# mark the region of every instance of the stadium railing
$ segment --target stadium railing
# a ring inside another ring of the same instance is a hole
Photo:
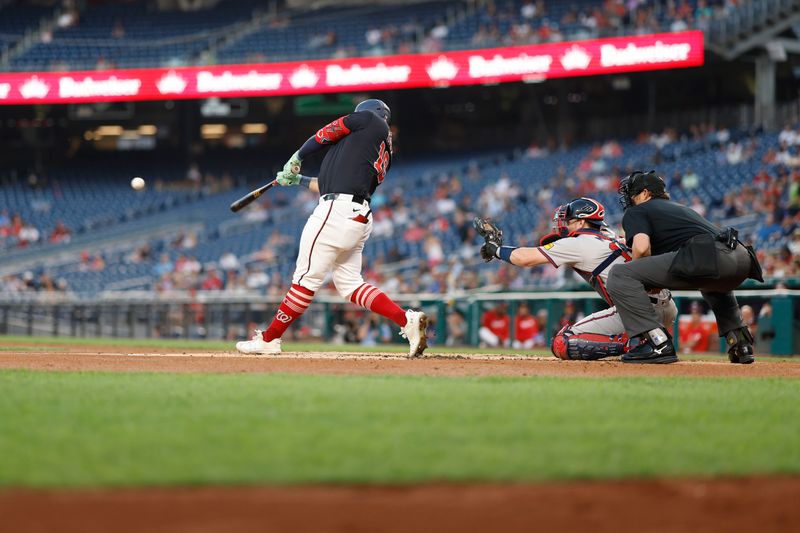
[[[252,328],[268,322],[283,297],[258,294],[233,294],[216,291],[175,291],[158,296],[149,291],[105,292],[95,300],[81,300],[64,293],[21,294],[15,297],[3,296],[0,300],[0,334],[39,336],[226,339],[242,339],[249,336]],[[510,338],[514,338],[513,324],[519,302],[527,302],[533,315],[543,309],[547,314],[547,347],[568,300],[586,315],[598,310],[604,305],[593,291],[551,292],[484,292],[444,294],[423,293],[395,296],[397,303],[426,310],[431,320],[431,346],[444,346],[448,337],[447,315],[459,309],[467,323],[466,345],[477,345],[481,316],[486,306],[499,302],[507,303],[512,327]],[[800,289],[744,289],[735,291],[740,304],[771,305],[772,314],[759,318],[758,327],[772,333],[756,345],[761,354],[784,355],[800,354]],[[337,296],[320,294],[290,334],[330,341],[335,339],[344,314],[349,311],[364,311]],[[680,311],[687,301],[703,299],[698,291],[676,291],[672,294]],[[724,351],[724,341],[720,340],[720,352]],[[678,331],[677,318],[673,330]]]

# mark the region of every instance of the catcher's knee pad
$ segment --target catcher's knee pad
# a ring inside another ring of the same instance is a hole
[[[608,335],[592,333],[573,333],[567,324],[558,332],[553,339],[551,350],[554,355],[561,359],[584,360],[595,360],[612,356],[618,356],[624,353],[628,338],[626,334],[614,335]]]

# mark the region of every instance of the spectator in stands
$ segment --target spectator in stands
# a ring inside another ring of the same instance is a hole
[[[780,235],[781,231],[781,226],[775,222],[774,214],[770,212],[766,216],[764,223],[758,231],[757,235],[759,242],[764,243],[768,241],[774,236]]]
[[[15,293],[22,292],[25,288],[24,284],[21,279],[13,274],[7,274],[0,279],[0,294],[11,294]]]
[[[510,319],[507,313],[505,302],[498,302],[493,308],[484,312],[481,321],[481,326],[479,330],[479,335],[481,346],[487,347],[493,347],[508,346],[509,342]]]
[[[115,22],[112,31],[112,37],[116,39],[124,39],[126,32],[122,20],[118,18]]]
[[[269,283],[269,276],[264,270],[253,265],[251,265],[247,270],[245,278],[245,283],[248,289],[263,289],[267,287]]]
[[[769,347],[775,336],[775,332],[772,320],[772,308],[770,302],[768,301],[762,305],[758,315],[757,324],[758,332],[759,334],[756,340],[761,346],[760,350],[763,351],[770,348]]]
[[[240,266],[239,258],[229,250],[224,253],[220,258],[219,263],[220,268],[224,271],[237,270]]]
[[[800,143],[800,139],[790,123],[786,123],[783,129],[778,136],[778,140],[781,145],[790,146]]]
[[[162,253],[160,256],[159,261],[153,268],[153,273],[160,278],[165,275],[171,274],[174,270],[174,265],[170,259],[168,253]]]
[[[106,263],[105,259],[101,253],[96,253],[98,254],[93,255],[90,264],[90,270],[94,272],[100,272],[106,269]]]
[[[424,243],[424,250],[429,267],[433,268],[444,262],[445,256],[442,244],[439,238],[432,234],[428,234]]]
[[[573,300],[566,300],[564,304],[564,309],[557,328],[558,331],[565,326],[568,326],[574,324],[583,318],[584,318],[584,314],[577,310],[577,306]]]
[[[167,293],[172,291],[175,287],[174,282],[170,274],[166,274],[161,275],[155,287],[156,292],[161,293]]]
[[[707,207],[699,196],[693,196],[691,203],[690,208],[701,216],[705,217],[707,211]]]
[[[700,185],[700,177],[694,170],[690,168],[682,177],[680,183],[681,188],[685,191],[691,191],[697,189]]]
[[[788,187],[789,213],[794,214],[800,211],[800,173],[797,169],[791,171]]]
[[[515,318],[514,334],[515,338],[512,345],[515,349],[531,349],[536,343],[540,331],[537,318],[531,314],[530,309],[527,302],[521,302],[517,309],[517,314]]]
[[[135,248],[127,257],[128,261],[132,263],[136,263],[149,262],[152,257],[152,250],[148,242],[142,245]]]
[[[18,247],[26,247],[30,244],[34,244],[38,242],[40,238],[40,234],[38,229],[31,224],[23,225],[18,234]]]
[[[758,339],[758,328],[754,311],[752,307],[748,305],[742,305],[740,308],[743,322],[750,332],[754,339]]]
[[[237,270],[228,270],[225,274],[225,286],[224,290],[227,292],[237,294],[243,294],[247,292],[246,279],[242,276],[241,276]]]
[[[358,333],[359,343],[363,346],[375,346],[379,344],[385,344],[391,342],[392,338],[392,333],[391,329],[380,317],[370,316],[368,320],[362,321]]]
[[[691,313],[689,322],[680,330],[680,346],[683,353],[708,352],[712,329],[711,324],[703,320],[702,306],[699,302],[695,301],[691,303]]]
[[[52,231],[49,238],[50,242],[54,244],[64,243],[68,243],[71,238],[71,234],[70,230],[66,227],[62,221],[58,221],[56,225]]]
[[[800,257],[800,228],[796,228],[793,233],[791,240],[788,242],[787,246],[791,254],[797,257]]]
[[[201,285],[201,290],[212,291],[221,290],[224,288],[224,284],[217,271],[215,267],[211,266],[208,271]]]
[[[458,309],[451,305],[447,317],[447,335],[446,346],[459,346],[466,343],[467,324],[463,313]]]
[[[60,28],[68,28],[77,25],[79,21],[79,12],[73,0],[65,0],[61,13],[56,21],[57,26]]]
[[[430,37],[439,41],[446,39],[449,33],[449,29],[447,25],[444,20],[440,19],[435,23],[430,32]]]
[[[24,225],[21,215],[17,213],[12,215],[10,224],[4,228],[0,228],[0,232],[4,233],[6,237],[18,237]]]
[[[191,188],[199,188],[202,180],[202,175],[197,164],[198,163],[192,163],[187,171],[186,178],[187,182]]]
[[[373,212],[373,229],[372,234],[376,237],[388,237],[394,234],[394,226],[391,215],[391,210],[384,208]]]

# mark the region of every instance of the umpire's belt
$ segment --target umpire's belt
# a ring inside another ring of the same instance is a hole
[[[340,193],[330,193],[322,196],[322,199],[326,201],[339,200],[351,201],[351,202],[359,204],[369,203],[370,200],[360,195],[356,195]]]

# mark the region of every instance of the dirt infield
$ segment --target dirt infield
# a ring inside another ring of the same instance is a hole
[[[300,531],[351,532],[464,531],[556,531],[759,532],[800,531],[800,477],[750,477],[737,479],[649,480],[526,484],[426,485],[402,487],[330,486],[292,487],[219,487],[52,491],[0,490],[1,530],[20,532],[76,531],[87,533],[141,531],[159,532]],[[753,365],[732,365],[725,360],[680,362],[672,365],[626,365],[616,361],[585,362],[561,361],[553,358],[486,355],[424,357],[412,360],[392,354],[288,353],[275,356],[244,357],[228,352],[171,353],[164,350],[60,346],[53,351],[0,352],[0,369],[20,368],[47,371],[174,372],[215,373],[290,373],[344,375],[504,376],[618,377],[623,376],[751,377],[800,378],[800,363],[759,361]]]
[[[122,350],[118,348],[74,348],[60,348],[58,352],[33,351],[17,353],[0,351],[0,368],[21,368],[37,370],[62,371],[174,372],[181,373],[286,373],[352,375],[499,376],[513,377],[536,376],[596,377],[650,376],[717,377],[773,377],[800,378],[800,362],[772,362],[761,360],[752,365],[735,365],[722,358],[712,361],[684,361],[669,365],[629,365],[615,360],[586,362],[578,361],[564,361],[551,357],[502,356],[494,355],[444,355],[410,359],[394,354],[336,353],[284,353],[279,356],[243,356],[230,352],[188,352],[178,353],[152,349]]]
[[[597,533],[632,531],[663,532],[796,532],[800,523],[800,478],[744,478],[716,480],[630,481],[563,483],[528,485],[427,485],[407,487],[166,488],[107,491],[0,491],[0,514],[3,518],[2,530],[20,533],[71,532],[94,533],[147,531],[151,533],[185,531],[212,533],[217,532],[450,532],[500,531],[505,533],[593,531]]]

